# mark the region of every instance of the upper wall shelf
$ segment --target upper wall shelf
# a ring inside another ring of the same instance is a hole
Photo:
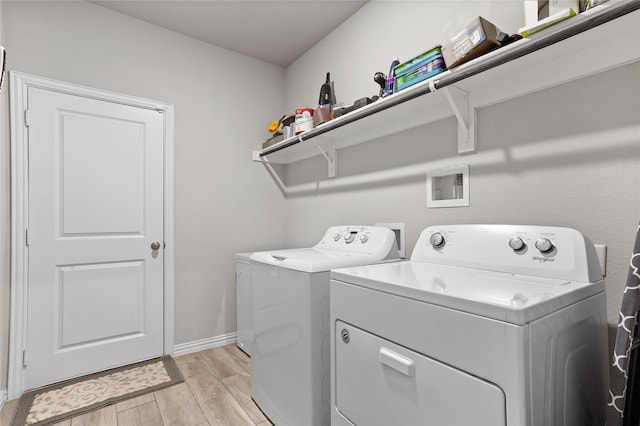
[[[318,126],[298,136],[287,139],[260,151],[254,151],[253,160],[268,163],[285,164],[323,154],[329,162],[329,176],[335,176],[335,150],[392,134],[454,115],[459,119],[459,152],[473,152],[475,148],[475,112],[477,108],[520,96],[633,62],[640,59],[640,0],[611,1],[576,16],[552,28],[499,49],[409,88]],[[330,142],[326,148],[320,148],[326,141]]]

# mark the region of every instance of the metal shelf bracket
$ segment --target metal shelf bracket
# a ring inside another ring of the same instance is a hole
[[[322,155],[327,161],[328,165],[328,178],[336,178],[336,160],[337,156],[335,147],[334,146],[333,141],[327,142],[328,149],[326,153],[318,143],[315,138],[314,139],[310,139],[315,145],[318,149]]]
[[[320,153],[326,160],[328,164],[328,178],[336,178],[336,168],[337,152],[333,142],[331,139],[321,138],[312,138],[310,140],[316,147]],[[278,183],[281,188],[285,187],[284,183],[279,178],[273,169],[271,163],[266,155],[261,157],[260,151],[252,151],[252,161],[262,163],[270,170],[271,174],[277,177]],[[323,149],[317,141],[316,139],[326,140],[327,150]],[[302,138],[300,134],[300,142],[303,142]],[[309,143],[308,141],[304,141],[304,142]]]
[[[276,183],[283,194],[286,195],[287,191],[287,187],[280,177],[267,157],[261,157],[259,151],[253,151],[253,161],[262,163]]]
[[[450,84],[441,89],[445,94],[448,101],[457,119],[458,125],[458,154],[468,153],[476,152],[475,133],[475,116],[476,110],[470,105],[468,92]]]

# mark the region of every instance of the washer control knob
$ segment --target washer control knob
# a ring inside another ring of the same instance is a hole
[[[333,238],[334,238],[334,241],[338,241],[341,237],[342,236],[341,233],[336,233]]]
[[[548,239],[546,238],[541,238],[536,241],[535,245],[538,250],[542,253],[546,253],[551,251],[554,247],[553,243]]]
[[[354,241],[356,234],[357,233],[350,233],[352,232],[345,234],[344,238],[346,243],[348,244]]]
[[[509,240],[509,246],[515,251],[519,251],[525,248],[526,245],[524,241],[521,237],[515,236]]]
[[[362,243],[366,243],[368,241],[369,237],[368,235],[364,234],[363,233],[360,237],[360,242]]]
[[[429,240],[433,248],[440,248],[444,246],[446,241],[444,236],[441,233],[437,232],[433,234],[432,234]]]

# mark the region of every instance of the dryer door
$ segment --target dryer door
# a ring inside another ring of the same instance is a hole
[[[337,410],[355,425],[463,425],[467,426],[506,425],[505,396],[499,387],[432,359],[340,321],[336,321],[336,351],[335,386]],[[469,356],[474,356],[470,350]]]

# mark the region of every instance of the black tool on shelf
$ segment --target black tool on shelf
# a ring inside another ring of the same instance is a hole
[[[387,77],[384,73],[380,72],[376,72],[374,75],[373,79],[380,87],[380,92],[379,90],[378,98],[383,97],[384,92],[387,82]]]

